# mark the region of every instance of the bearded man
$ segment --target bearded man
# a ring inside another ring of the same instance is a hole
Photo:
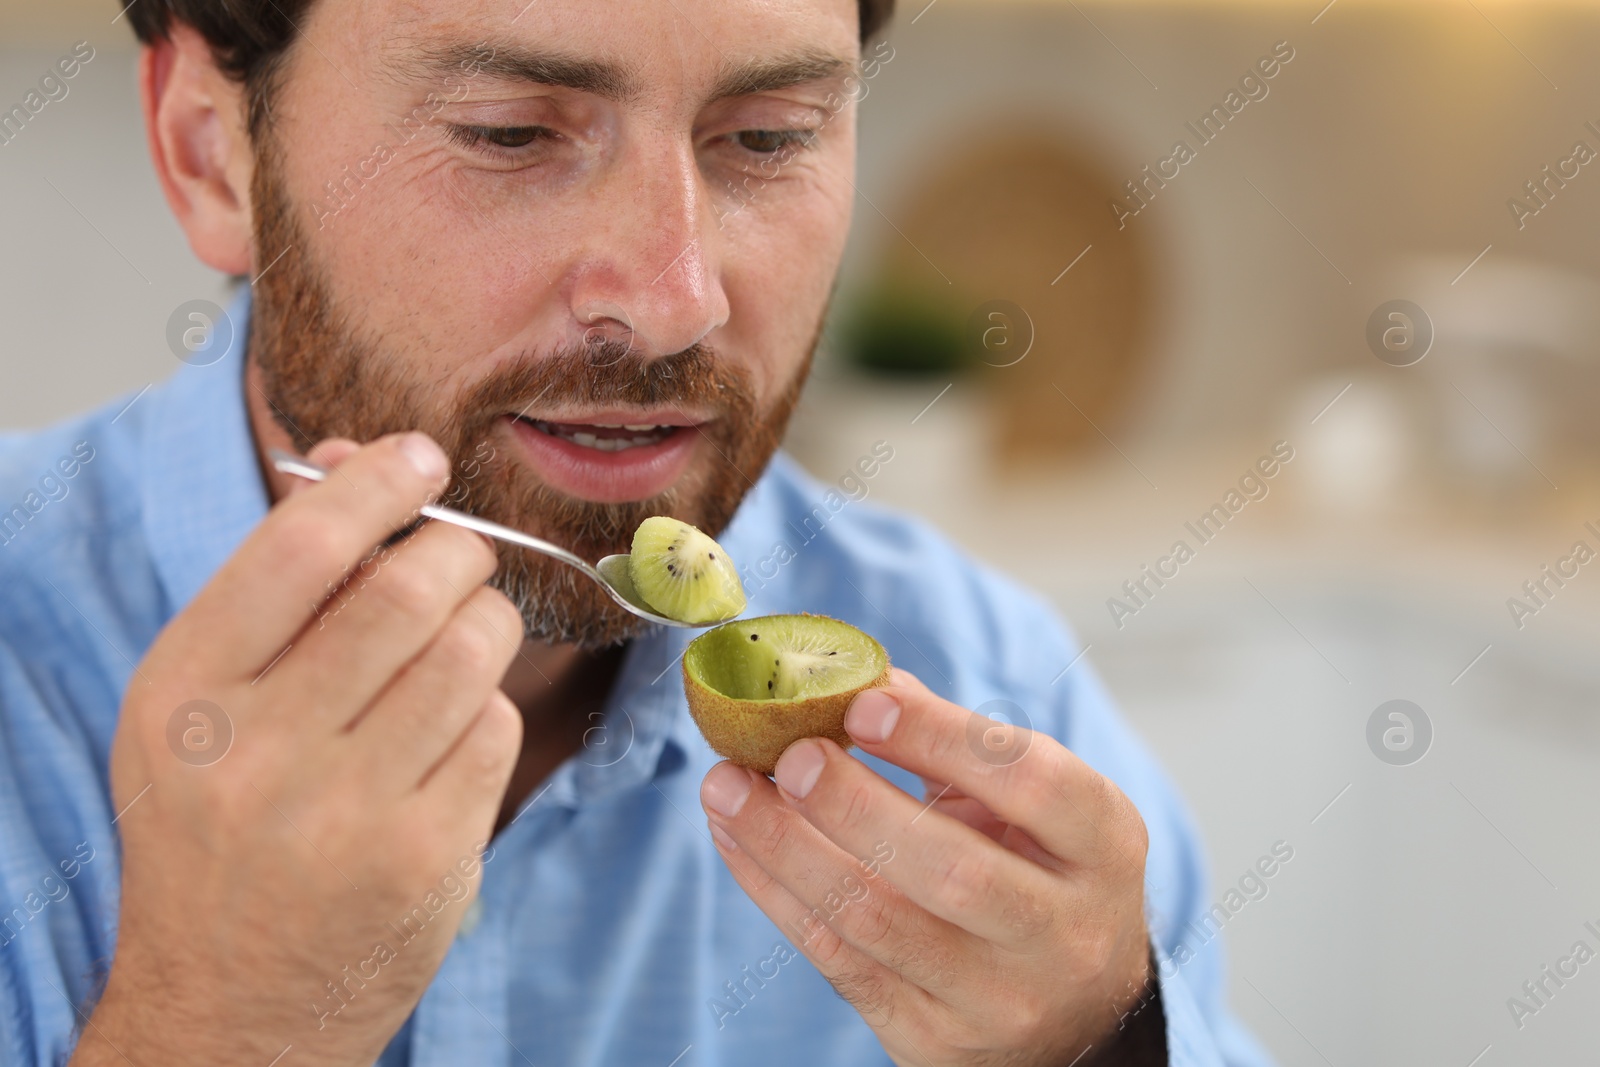
[[[0,500],[34,501],[41,477],[72,492],[12,518],[0,556],[0,1051],[12,1065],[815,1065],[1261,1064],[1265,1059],[1225,1012],[1217,944],[1186,945],[1208,922],[1198,844],[1178,800],[1049,609],[907,518],[855,504],[798,542],[825,491],[776,451],[815,349],[852,215],[857,103],[867,65],[882,59],[889,0],[364,0],[135,0],[124,12],[142,42],[139,77],[150,152],[168,203],[202,262],[248,282],[169,383],[0,448]],[[436,499],[596,558],[624,550],[643,517],[670,514],[721,537],[733,560],[784,559],[754,590],[751,611],[828,613],[878,634],[903,670],[853,703],[845,724],[860,756],[824,738],[794,742],[770,779],[716,759],[689,721],[677,670],[689,633],[641,624],[572,568],[417,514]],[[331,471],[314,484],[277,471],[270,450],[299,450]],[[1001,701],[1036,733],[976,716]]]

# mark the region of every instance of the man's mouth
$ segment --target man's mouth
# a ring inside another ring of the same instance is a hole
[[[506,416],[518,452],[548,486],[574,497],[604,503],[642,500],[657,496],[676,484],[701,448],[699,429],[703,420],[675,411],[636,412],[620,410],[573,413],[565,418],[540,419],[514,413]]]
[[[687,428],[679,425],[652,424],[582,423],[551,422],[518,416],[518,420],[544,433],[581,447],[590,448],[605,452],[618,452],[659,444]]]

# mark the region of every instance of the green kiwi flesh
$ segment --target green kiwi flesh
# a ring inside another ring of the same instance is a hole
[[[690,643],[683,658],[683,677],[692,717],[715,752],[739,764],[770,776],[780,755],[793,741],[812,736],[828,737],[846,748],[852,743],[842,724],[853,697],[866,688],[887,684],[890,671],[888,653],[876,640],[853,626],[825,616],[802,614],[769,616],[733,621],[706,632]]]
[[[628,566],[635,590],[650,608],[669,618],[692,624],[720,622],[738,615],[747,605],[740,577],[727,554],[713,539],[688,523],[664,515],[647,518],[634,533]]]

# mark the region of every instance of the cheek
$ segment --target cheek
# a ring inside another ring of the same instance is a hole
[[[721,234],[723,281],[730,305],[729,341],[722,344],[738,354],[760,375],[765,401],[770,401],[793,376],[813,340],[830,293],[850,227],[853,197],[849,156],[833,159],[793,182],[766,204],[754,204],[726,222]]]
[[[519,249],[453,188],[442,150],[395,147],[394,158],[358,186],[351,180],[342,199],[332,199],[316,168],[330,168],[334,178],[344,178],[344,163],[330,164],[325,151],[300,161],[295,215],[338,304],[353,326],[417,368],[412,379],[439,380],[448,374],[475,377],[479,360],[489,360],[529,327],[531,310],[542,307],[546,284],[534,260],[535,249]],[[356,173],[355,163],[372,157],[372,144],[349,150],[350,174]],[[315,205],[336,211],[317,229]],[[375,136],[394,147],[394,132],[385,130]]]

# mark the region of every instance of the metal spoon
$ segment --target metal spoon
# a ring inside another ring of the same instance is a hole
[[[717,625],[721,622],[688,623],[661,615],[647,606],[637,592],[631,579],[630,558],[628,554],[607,555],[593,565],[570,552],[551,543],[502,525],[459,511],[425,504],[419,511],[425,517],[453,524],[541,553],[578,569],[600,585],[616,603],[640,618],[666,626],[694,629]],[[268,451],[273,464],[278,471],[314,481],[324,481],[329,471],[296,455],[275,448]]]

